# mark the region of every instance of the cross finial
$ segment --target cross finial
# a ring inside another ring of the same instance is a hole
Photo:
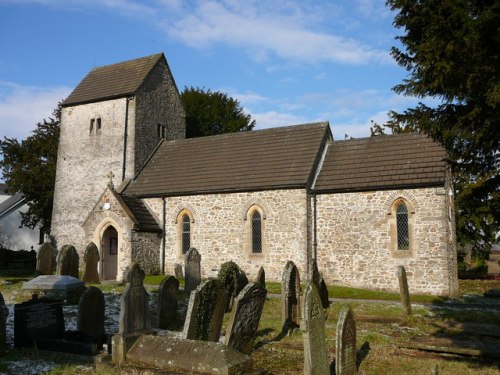
[[[113,181],[113,177],[115,177],[114,173],[111,170],[107,175],[108,179],[109,177],[108,187],[113,188],[114,186]]]

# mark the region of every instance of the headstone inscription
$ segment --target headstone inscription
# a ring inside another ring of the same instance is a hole
[[[184,292],[188,293],[197,288],[201,281],[201,268],[200,264],[201,260],[201,256],[198,251],[194,248],[190,248],[185,256],[185,283]]]
[[[298,270],[296,266],[292,261],[288,261],[285,266],[282,277],[281,291],[282,309],[282,319],[284,327],[287,331],[293,330],[295,328],[299,327],[300,323],[300,279]]]
[[[6,323],[8,316],[8,309],[5,304],[5,302],[3,296],[0,291],[0,355],[3,355],[5,353],[6,347],[7,330]]]
[[[37,262],[36,269],[38,274],[43,275],[52,275],[56,264],[56,258],[57,250],[53,247],[51,243],[45,242],[39,249],[37,255]]]
[[[261,266],[258,271],[255,280],[256,283],[260,283],[265,289],[266,286],[265,271],[263,267],[264,266]]]
[[[182,265],[178,263],[175,263],[174,266],[174,274],[177,280],[179,280],[184,279],[183,268],[182,270]]]
[[[225,340],[225,344],[230,347],[234,348],[246,354],[250,354],[257,331],[266,297],[267,291],[261,283],[251,283],[246,285],[235,299],[231,316],[226,333]]]
[[[356,327],[353,313],[349,306],[344,306],[340,312],[337,324],[336,341],[336,375],[357,375],[356,354]]]
[[[94,286],[87,288],[80,299],[78,307],[77,329],[90,339],[99,344],[103,344],[105,337],[105,330],[104,326],[105,316],[105,301],[104,296],[101,290]]]
[[[412,313],[410,297],[407,279],[406,272],[404,266],[398,266],[397,275],[399,283],[401,303],[406,315],[411,315]]]
[[[79,279],[79,271],[78,273],[79,265],[79,257],[77,252],[74,246],[70,245],[64,245],[60,251],[57,258],[57,266],[56,275],[66,275],[74,277]]]
[[[98,265],[100,260],[99,251],[95,243],[91,242],[85,249],[84,258],[84,269],[83,273],[82,280],[89,283],[99,283]]]
[[[33,346],[36,340],[49,338],[56,339],[64,337],[65,329],[64,318],[63,314],[62,301],[43,298],[38,299],[35,296],[33,300],[14,305],[14,347],[29,347]]]
[[[168,276],[162,280],[159,287],[158,296],[158,328],[162,329],[166,329],[174,322],[178,305],[179,281],[173,276]]]
[[[304,303],[301,329],[303,333],[304,357],[304,375],[320,375],[329,373],[329,367],[326,343],[324,330],[325,322],[324,310],[322,304],[316,285],[311,281],[307,287],[304,294]]]
[[[226,304],[227,292],[223,284],[217,279],[211,279],[201,284],[191,293],[185,322],[181,338],[186,339],[217,342],[219,340]]]

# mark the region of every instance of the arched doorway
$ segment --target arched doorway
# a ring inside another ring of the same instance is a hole
[[[102,280],[116,280],[117,273],[118,241],[118,231],[112,226],[107,227],[102,236],[101,243],[101,258],[102,260],[101,267],[102,272],[101,277]]]

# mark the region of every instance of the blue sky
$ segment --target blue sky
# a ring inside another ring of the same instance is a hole
[[[402,110],[414,105],[418,100],[397,95],[390,89],[406,77],[407,72],[395,63],[389,53],[391,46],[396,45],[395,36],[403,32],[392,27],[393,15],[381,0],[310,1],[280,0],[247,1],[227,0],[185,1],[179,0],[0,0],[0,136],[25,138],[40,120],[49,116],[59,101],[65,98],[92,68],[164,51],[180,92],[186,85],[222,91],[239,100],[244,108],[257,122],[256,129],[328,120],[335,139],[343,139],[346,134],[353,137],[369,137],[370,120],[384,122],[388,110]]]

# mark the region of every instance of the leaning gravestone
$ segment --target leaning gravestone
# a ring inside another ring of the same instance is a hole
[[[174,266],[174,274],[177,280],[185,279],[184,278],[184,276],[182,266],[181,264],[175,263]]]
[[[198,251],[194,248],[190,248],[185,256],[185,283],[184,292],[188,293],[197,288],[201,281],[201,268],[200,264],[201,260],[201,256]]]
[[[288,330],[299,327],[300,323],[300,279],[298,270],[296,266],[292,261],[288,261],[285,266],[282,277],[281,291],[282,309],[282,321],[284,325],[284,329]]]
[[[256,277],[255,280],[256,283],[260,283],[264,288],[266,287],[265,272],[265,271],[262,265],[259,269]]]
[[[227,292],[222,283],[217,279],[211,279],[201,284],[191,293],[185,322],[181,338],[186,339],[206,341],[219,341],[222,323],[226,304]]]
[[[131,263],[128,268],[124,277],[126,284],[125,289],[121,297],[119,323],[119,334],[112,336],[112,348],[113,362],[120,363],[124,361],[129,350],[141,334],[146,334],[151,332],[151,328],[149,310],[149,297],[148,293],[144,287],[143,282],[145,276],[144,272],[137,263]]]
[[[3,296],[0,291],[0,355],[4,355],[6,348],[6,321],[8,317],[8,310],[5,304],[5,302]]]
[[[175,319],[178,305],[179,281],[173,276],[168,276],[162,280],[159,287],[158,296],[158,328],[163,329],[167,329],[172,323]]]
[[[46,242],[39,249],[37,255],[37,262],[36,269],[38,274],[43,275],[52,275],[55,267],[56,262],[55,261],[57,252],[54,247],[50,243]]]
[[[226,333],[225,340],[226,345],[246,354],[250,354],[257,331],[266,297],[268,291],[259,283],[251,283],[246,285],[235,299],[231,316]]]
[[[322,302],[315,284],[311,282],[308,285],[304,294],[304,306],[301,329],[303,333],[304,355],[304,375],[321,375],[329,373],[329,367],[326,343],[324,330],[325,324],[325,318],[323,310]]]
[[[92,285],[91,287],[87,288],[80,299],[78,307],[77,327],[78,331],[82,332],[85,336],[100,344],[103,342],[105,331],[104,327],[105,315],[105,303],[104,296],[100,289]]]
[[[349,306],[344,306],[340,312],[337,324],[336,341],[336,375],[356,375],[357,371],[356,360],[356,327],[353,313]]]
[[[412,312],[411,307],[410,297],[406,273],[404,266],[399,266],[397,271],[397,275],[399,283],[400,293],[401,302],[404,310],[405,310],[406,315],[411,315]]]
[[[70,245],[64,245],[60,251],[57,258],[57,266],[56,275],[66,275],[74,277],[79,279],[79,271],[78,273],[79,265],[79,257],[77,252],[74,246]]]
[[[328,290],[325,282],[323,277],[321,277],[320,280],[318,292],[321,300],[322,306],[324,309],[328,309],[330,305]]]
[[[234,261],[229,261],[222,264],[217,277],[222,282],[226,289],[228,293],[226,308],[226,312],[229,312],[232,308],[233,303],[235,298],[248,283],[248,279],[245,274],[241,269]]]
[[[84,269],[83,273],[82,280],[89,283],[99,283],[98,264],[100,259],[99,255],[99,251],[95,243],[91,242],[86,248],[84,255]]]
[[[310,279],[315,285],[321,299],[322,307],[326,309],[330,306],[328,292],[325,281],[321,275],[318,268],[316,259],[311,259],[309,266]]]

